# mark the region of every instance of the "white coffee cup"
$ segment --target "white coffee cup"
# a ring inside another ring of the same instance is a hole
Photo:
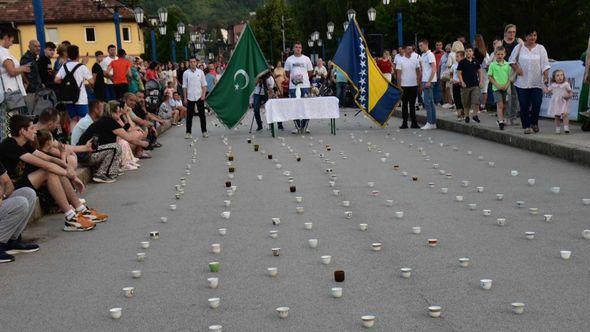
[[[391,207],[392,206],[394,205],[394,200],[389,199],[387,200],[386,201],[386,205]]]
[[[526,231],[528,232],[525,232],[525,237],[530,240],[534,239],[535,236],[535,232],[530,231]]]
[[[396,211],[395,213],[395,217],[399,219],[403,218],[404,214],[404,212],[402,211]]]
[[[213,298],[209,298],[208,301],[210,308],[211,308],[215,309],[219,307],[220,303],[220,299],[219,297],[215,297]]]
[[[381,162],[384,163],[387,161],[387,158],[382,157],[381,159],[380,157]]]
[[[302,214],[304,211],[304,207],[300,206],[298,206],[296,207],[296,211],[298,214]]]
[[[382,248],[382,243],[380,243],[376,242],[378,243],[373,243],[372,246],[372,250],[375,251],[380,251]]]
[[[224,200],[224,206],[226,207],[230,207],[231,205],[231,200]]]
[[[368,187],[372,188],[373,187],[375,186],[375,182],[368,182]]]
[[[170,210],[174,211],[174,209],[175,211],[177,207],[176,204],[170,204]]]
[[[572,252],[570,251],[565,250],[561,250],[560,252],[561,258],[564,258],[562,259],[566,260],[570,259]]]
[[[484,156],[480,156],[482,155],[478,156],[478,160],[484,160]]]
[[[439,174],[441,175],[445,175],[446,174],[446,170],[439,170]]]
[[[590,229],[585,229],[587,230],[583,230],[582,235],[585,239],[590,239]]]
[[[150,247],[150,242],[148,241],[142,241],[141,244],[141,248],[146,249]]]
[[[136,257],[137,261],[144,261],[146,256],[146,254],[142,252],[138,253],[137,252]]]
[[[477,186],[476,189],[478,193],[483,193],[485,188],[482,186]]]
[[[366,231],[368,228],[368,224],[364,223],[360,223],[362,224],[359,224],[359,229],[362,231]]]
[[[496,194],[496,199],[499,200],[503,200],[504,196],[505,195],[501,193],[497,193],[499,194]]]
[[[279,317],[283,319],[287,318],[289,313],[289,307],[278,307],[276,310],[278,314]]]
[[[215,254],[219,254],[221,251],[221,245],[218,243],[214,243],[210,246],[211,248],[211,252]]]
[[[322,257],[321,255],[321,260],[324,265],[326,265],[330,264],[331,260],[332,257],[329,255],[323,255]]]
[[[468,150],[467,153],[467,155],[471,155],[474,153],[470,150]]]
[[[350,211],[345,211],[344,213],[346,218],[349,219],[353,218],[352,217],[352,212]]]
[[[456,201],[458,202],[462,202],[464,198],[462,195],[457,195],[456,197]]]
[[[263,175],[259,174],[258,176],[257,174],[257,178],[260,182],[263,178]]]
[[[280,218],[276,217],[272,217],[274,218],[271,218],[273,226],[274,225],[279,225],[281,222]]]
[[[270,230],[269,232],[269,236],[272,238],[276,238],[278,235],[278,230]]]
[[[309,238],[308,243],[311,248],[316,248],[318,245],[318,241],[319,243],[318,239],[310,239]]]
[[[266,269],[268,270],[267,271],[270,277],[274,277],[277,276],[278,272],[278,268],[276,267],[270,267]]]
[[[400,269],[401,273],[401,276],[404,278],[410,278],[412,270],[411,268],[407,268],[405,267]]]
[[[227,231],[227,229],[225,228],[219,228],[218,230],[218,234],[224,236],[222,235],[226,235]]]
[[[484,209],[483,211],[483,215],[486,216],[490,216],[491,214],[491,210],[487,209]]]
[[[436,169],[438,169],[440,167],[439,164],[435,163],[434,165],[433,163],[433,168]]]
[[[142,274],[141,271],[142,270],[135,270],[131,271],[131,274],[133,278],[140,278]]]
[[[168,220],[168,218],[166,217],[160,217],[160,219],[162,223],[166,223]]]
[[[438,245],[438,239],[434,238],[431,238],[427,239],[427,245],[431,247],[434,247]]]
[[[350,205],[350,201],[344,200],[346,201],[342,201],[342,206],[345,207],[349,207]]]
[[[210,326],[209,327],[209,332],[222,332],[222,325],[212,325]]]
[[[518,176],[519,172],[516,170],[511,170],[510,174],[512,175],[510,176]]]
[[[420,234],[421,232],[421,227],[417,226],[413,227],[412,228],[412,233],[415,234]]]
[[[156,240],[159,239],[160,234],[159,231],[151,231],[149,234],[149,238],[152,239]]]
[[[313,225],[313,223],[311,222],[308,222],[304,223],[304,225],[305,229],[310,230],[312,229]]]
[[[506,219],[504,218],[497,218],[496,221],[497,225],[500,226],[505,226],[506,222]]]
[[[339,196],[340,194],[340,190],[334,189],[333,192],[334,197],[335,196]]]
[[[534,186],[536,182],[537,181],[533,178],[529,178],[527,181],[528,185],[530,186]]]
[[[113,319],[117,319],[121,318],[122,314],[122,308],[111,308],[109,311],[111,316]]]
[[[489,168],[490,167],[494,167],[495,166],[495,162],[491,161],[489,162],[488,163]]]
[[[301,203],[303,201],[303,197],[301,196],[296,196],[295,198],[297,203]]]
[[[375,322],[375,316],[371,315],[366,315],[361,317],[362,322],[364,327],[369,328],[373,327]]]
[[[468,204],[469,209],[473,211],[476,210],[477,206],[477,204],[475,203],[472,203]]]
[[[582,201],[583,205],[590,205],[590,198],[582,198]]]
[[[555,187],[551,187],[551,192],[555,194],[559,194],[560,192],[560,187],[554,186]]]
[[[212,278],[207,278],[208,283],[208,287],[212,289],[216,289],[218,286],[219,282],[219,278],[215,277],[210,277]]]
[[[121,290],[123,290],[123,295],[128,298],[132,298],[134,295],[134,287],[125,287]]]
[[[441,193],[443,194],[447,194],[448,192],[448,188],[444,187],[442,188],[440,188]]]
[[[441,316],[442,311],[442,307],[440,306],[430,306],[428,307],[429,313],[429,315],[434,318],[437,318]]]
[[[538,208],[534,207],[530,207],[532,208],[529,208],[529,213],[532,215],[537,215],[538,213]]]
[[[466,257],[461,257],[463,258],[459,258],[459,263],[461,267],[465,268],[469,266],[470,264],[470,258]]]
[[[517,207],[522,208],[524,207],[525,203],[525,201],[516,201],[516,203]]]
[[[466,180],[462,180],[464,181],[461,181],[463,187],[468,187],[470,182],[471,181]]]
[[[341,298],[343,293],[342,288],[340,287],[332,287],[331,290],[331,295],[335,298]]]
[[[227,219],[229,219],[231,214],[231,212],[229,211],[223,211],[221,214],[222,218]]]
[[[492,286],[492,280],[490,279],[481,279],[480,282],[480,287],[485,290],[490,290]]]
[[[519,314],[519,315],[523,313],[525,308],[525,304],[520,302],[513,302],[515,303],[511,303],[512,311],[515,314]]]

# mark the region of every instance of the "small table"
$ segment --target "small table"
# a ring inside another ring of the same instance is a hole
[[[271,128],[272,137],[275,137],[274,123],[292,120],[303,119],[330,119],[330,124],[331,134],[336,135],[335,119],[339,117],[339,112],[338,99],[332,95],[327,97],[295,98],[270,99],[265,103],[266,119]]]

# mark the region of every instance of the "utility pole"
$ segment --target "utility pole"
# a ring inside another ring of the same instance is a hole
[[[284,53],[286,48],[285,45],[285,19],[283,14],[281,17],[281,23],[282,41],[282,45],[283,53]]]

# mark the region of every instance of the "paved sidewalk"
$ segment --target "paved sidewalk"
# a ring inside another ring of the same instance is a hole
[[[458,122],[454,111],[437,107],[437,128],[474,136],[499,143],[559,158],[590,166],[590,133],[582,131],[579,124],[574,123],[570,124],[570,134],[555,134],[553,120],[542,118],[539,123],[540,132],[536,134],[525,135],[520,125],[516,126],[506,126],[504,131],[500,131],[496,124],[496,118],[495,113],[480,113],[481,124],[472,121],[468,124],[462,122]],[[422,108],[417,115],[419,123],[425,122],[425,113]],[[396,110],[395,117],[401,117],[401,110]],[[389,125],[398,126],[397,122]]]

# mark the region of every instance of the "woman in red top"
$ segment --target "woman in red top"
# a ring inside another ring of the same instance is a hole
[[[378,59],[377,64],[377,65],[386,78],[391,82],[393,69],[393,65],[389,51],[385,50],[382,58]]]
[[[146,71],[146,81],[153,80],[159,81],[159,77],[158,74],[160,66],[157,62],[151,62],[147,70]]]

